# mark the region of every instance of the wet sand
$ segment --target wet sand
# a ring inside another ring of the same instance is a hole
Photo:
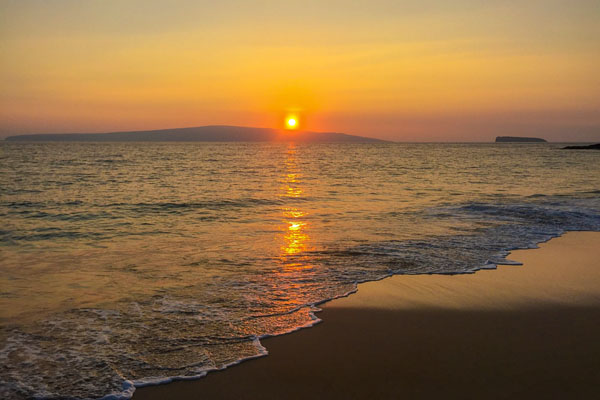
[[[397,276],[360,285],[358,293],[326,304],[318,315],[324,322],[312,328],[262,341],[270,356],[248,361],[223,371],[214,372],[197,381],[186,381],[137,389],[133,399],[288,399],[311,398],[360,399],[413,399],[454,398],[517,399],[534,398],[557,399],[587,399],[596,397],[600,389],[600,232],[572,232],[540,245],[540,249],[514,251],[508,258],[523,262],[523,266],[501,266],[496,270],[485,270],[469,275],[437,275]]]

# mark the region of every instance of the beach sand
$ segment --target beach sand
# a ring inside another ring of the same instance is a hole
[[[376,282],[361,284],[356,294],[324,304],[318,316],[324,321],[313,328],[261,341],[270,354],[209,375],[200,380],[175,382],[167,385],[140,388],[135,392],[134,400],[165,399],[288,399],[311,398],[357,399],[459,399],[516,399],[533,398],[556,399],[595,399],[600,392],[600,232],[571,232],[540,245],[540,249],[514,251],[508,258],[522,262],[523,266],[500,266],[495,270],[484,270],[468,275],[441,275],[395,276]]]

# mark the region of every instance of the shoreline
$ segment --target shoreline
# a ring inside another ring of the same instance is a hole
[[[510,258],[525,265],[499,264],[496,269],[481,269],[473,274],[443,275],[397,275],[359,284],[359,290],[351,295],[320,303],[318,317],[322,322],[293,333],[261,339],[261,343],[269,351],[269,356],[252,359],[230,368],[211,372],[200,380],[174,380],[167,384],[138,387],[134,395],[135,400],[167,398],[277,398],[283,396],[297,398],[311,396],[348,398],[408,396],[412,398],[483,396],[487,398],[526,397],[543,394],[585,395],[596,387],[589,384],[600,381],[600,362],[600,346],[593,341],[600,333],[600,272],[586,271],[596,264],[594,254],[600,259],[600,233],[575,231],[539,244],[539,248],[510,251]],[[564,268],[565,256],[574,260],[576,267]],[[563,361],[553,363],[550,355],[558,356]],[[507,355],[514,351],[522,355],[516,358]],[[357,371],[361,365],[368,366],[362,374]],[[581,343],[585,343],[589,349],[583,351]]]

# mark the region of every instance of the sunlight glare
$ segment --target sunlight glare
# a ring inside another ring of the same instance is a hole
[[[294,117],[288,117],[286,121],[286,125],[288,129],[295,129],[297,126],[298,122],[296,118]]]

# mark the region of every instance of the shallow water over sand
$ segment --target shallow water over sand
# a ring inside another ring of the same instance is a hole
[[[568,230],[600,230],[600,153],[562,150],[551,144],[339,144],[333,145],[164,143],[83,144],[71,143],[35,144],[0,144],[1,294],[0,394],[4,397],[51,396],[98,397],[110,394],[128,396],[132,390],[124,380],[141,384],[178,376],[194,376],[264,353],[257,337],[275,335],[314,323],[313,304],[353,291],[358,281],[377,279],[390,274],[466,273],[504,261],[508,249],[530,246]]]

